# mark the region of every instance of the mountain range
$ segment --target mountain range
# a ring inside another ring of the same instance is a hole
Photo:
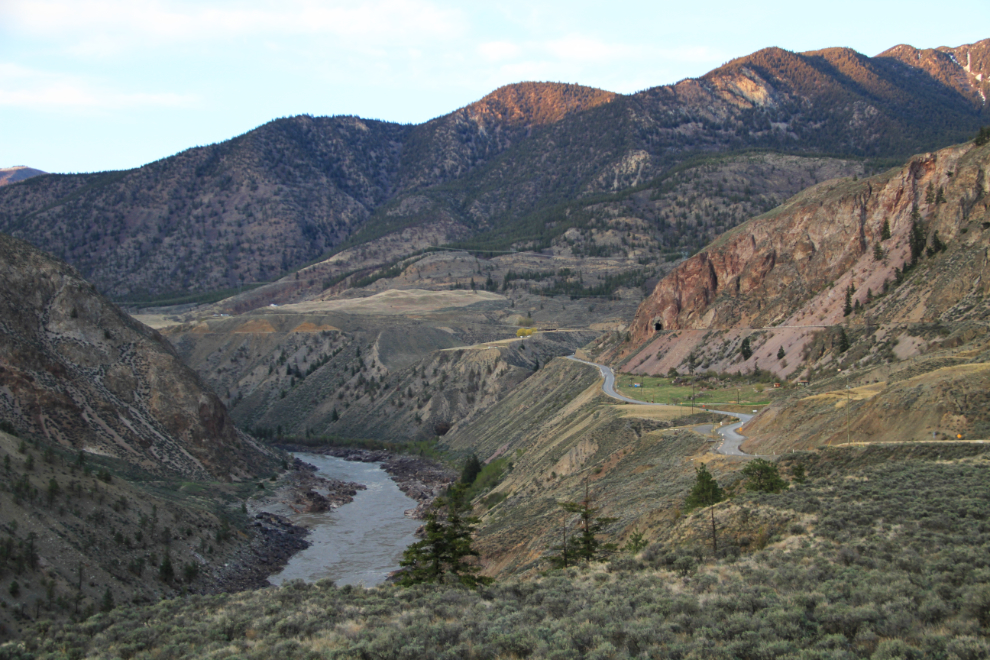
[[[990,91],[990,39],[970,45],[926,50],[900,45],[871,58],[842,47],[796,54],[772,47],[733,61],[703,76],[625,96],[572,84],[526,83],[504,87],[469,106],[420,125],[402,125],[350,117],[294,117],[276,120],[229,141],[189,150],[133,170],[87,174],[38,176],[0,190],[0,229],[70,262],[102,291],[118,299],[138,299],[184,292],[209,292],[274,280],[331,254],[360,245],[376,251],[379,243],[411,229],[420,233],[420,245],[455,244],[481,250],[542,249],[561,244],[568,229],[587,230],[596,212],[573,204],[648,188],[661,195],[664,175],[700,156],[758,149],[804,156],[825,154],[869,161],[870,168],[967,138],[990,117],[985,98]],[[697,249],[711,238],[710,231],[684,241],[671,240],[671,216],[650,217],[650,224],[663,247]],[[681,224],[727,228],[743,220],[700,210]],[[738,196],[737,191],[712,191],[716,199]],[[379,266],[397,255],[380,249]]]

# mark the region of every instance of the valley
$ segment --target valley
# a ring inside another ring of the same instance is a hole
[[[990,39],[967,46],[921,51],[902,45],[871,58],[843,48],[796,54],[767,48],[694,79],[629,95],[552,82],[515,84],[423,125],[400,125],[348,117],[293,117],[126,172],[32,176],[0,187],[0,234],[0,658],[123,657],[697,657],[980,658],[990,653],[987,480],[990,463],[990,139],[986,135]],[[466,493],[468,563],[493,582],[470,590],[445,573],[432,585],[400,586],[380,575],[415,538],[429,538],[432,505],[460,476]],[[327,511],[354,537],[352,556],[371,561],[370,545],[392,553],[354,579],[341,567],[322,573],[321,556],[339,551]],[[358,504],[388,489],[397,536],[387,539]],[[593,562],[566,554],[591,518],[596,520]],[[323,478],[289,454],[372,477]]]

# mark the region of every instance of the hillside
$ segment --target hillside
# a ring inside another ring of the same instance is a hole
[[[990,147],[970,143],[914,157],[907,165],[868,179],[832,181],[810,188],[774,210],[741,225],[671,271],[641,305],[630,328],[630,342],[606,350],[603,358],[621,361],[624,372],[665,376],[672,368],[683,374],[770,372],[778,379],[810,383],[810,390],[783,390],[779,401],[747,427],[751,449],[765,452],[851,441],[884,442],[954,437],[985,438],[988,431],[984,390],[985,337],[990,311],[986,303],[988,230],[990,223],[986,174],[990,161]],[[841,391],[847,384],[854,388],[850,394]]]
[[[582,304],[544,301],[525,295],[517,299],[489,292],[461,290],[439,292],[407,289],[383,291],[372,296],[305,303],[264,309],[245,314],[171,325],[163,330],[184,361],[198,371],[229,407],[235,422],[264,436],[322,437],[327,436],[395,442],[429,439],[478,415],[556,356],[569,354],[598,334],[587,322],[619,317],[632,313],[634,301],[600,302],[593,314]],[[524,314],[539,320],[551,318],[563,323],[580,319],[581,324],[519,340],[515,335]]]
[[[909,456],[880,451],[836,450],[818,457],[804,457],[808,482],[778,494],[738,492],[732,501],[715,506],[727,549],[716,559],[706,550],[706,512],[696,512],[660,528],[653,544],[638,554],[621,552],[605,563],[553,571],[525,580],[506,578],[474,591],[456,585],[338,589],[329,581],[204,598],[194,596],[143,607],[123,606],[75,625],[41,624],[29,628],[23,642],[0,648],[8,657],[51,658],[155,657],[187,658],[428,657],[631,658],[635,657],[694,658],[982,658],[990,654],[985,512],[987,456],[983,450]]]
[[[19,431],[68,449],[113,457],[146,471],[202,479],[239,480],[270,469],[274,459],[270,452],[236,429],[224,406],[180,360],[160,335],[118,310],[66,265],[55,261],[22,242],[0,234],[0,348],[2,352],[0,412],[6,422]]]
[[[657,177],[699,154],[723,153],[755,148],[798,155],[839,154],[845,157],[892,159],[959,141],[987,122],[987,41],[954,49],[919,52],[904,46],[872,59],[842,48],[799,54],[771,48],[737,60],[700,78],[624,96],[573,85],[524,83],[503,88],[474,104],[419,126],[402,126],[352,117],[295,117],[277,120],[227,142],[195,148],[134,170],[93,174],[39,176],[0,190],[0,228],[68,261],[106,293],[131,300],[184,292],[215,292],[276,279],[330,253],[413,230],[420,246],[454,243],[475,249],[506,250],[513,246],[548,248],[569,230],[586,228],[586,220],[568,213],[567,205],[590,195],[613,194],[662,186]],[[716,215],[738,195],[714,189],[712,211],[700,210],[676,229],[736,224]],[[641,217],[669,248],[669,224]],[[368,265],[383,265],[418,248],[410,244]],[[690,251],[702,246],[709,236],[705,232],[685,242]]]
[[[0,617],[0,637],[11,638],[29,620],[86,617],[108,602],[125,603],[151,602],[184,589],[205,592],[251,583],[247,565],[255,555],[271,562],[279,561],[279,524],[250,530],[240,504],[259,487],[254,481],[269,477],[285,465],[280,455],[238,430],[225,407],[157,332],[133,320],[96,292],[68,265],[54,260],[21,241],[0,234],[0,452],[4,477],[0,481],[0,583],[4,594]]]

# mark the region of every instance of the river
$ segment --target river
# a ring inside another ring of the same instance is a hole
[[[378,464],[347,461],[336,457],[305,453],[295,453],[298,458],[317,467],[319,476],[364,484],[368,489],[358,491],[352,502],[326,513],[300,514],[293,521],[311,529],[307,538],[311,546],[291,557],[283,571],[268,578],[272,584],[279,585],[288,580],[300,579],[308,583],[327,578],[339,585],[362,585],[369,587],[382,583],[390,572],[397,569],[404,549],[418,539],[413,534],[422,522],[405,517],[404,511],[416,507],[416,502],[404,494]]]

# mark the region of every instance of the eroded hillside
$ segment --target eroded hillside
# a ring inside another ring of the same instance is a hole
[[[913,158],[906,166],[864,180],[835,180],[811,188],[774,210],[726,233],[703,251],[676,267],[642,304],[631,327],[630,342],[610,348],[606,355],[623,361],[623,371],[640,374],[770,371],[780,379],[812,385],[805,399],[798,390],[748,426],[760,451],[816,446],[848,440],[878,442],[943,437],[985,437],[987,430],[981,378],[989,309],[986,302],[990,232],[987,171],[990,166],[990,148],[970,143]],[[845,394],[825,392],[843,387],[848,380],[853,388],[851,433],[846,433]]]
[[[22,242],[0,234],[0,414],[14,429],[72,450],[113,457],[152,473],[180,475],[200,479],[240,480],[271,469],[275,460],[271,452],[237,429],[223,404],[177,356],[162,336],[118,310],[71,269]]]
[[[588,317],[595,318],[582,303],[571,303],[573,320],[582,319],[586,324],[549,331],[549,320],[567,321],[566,302],[548,301],[524,307],[505,296],[482,291],[387,290],[370,297],[332,300],[271,308],[249,314],[171,326],[164,331],[185,361],[221,394],[237,423],[267,435],[326,436],[397,441],[431,438],[480,413],[556,356],[569,354],[599,333],[587,327]],[[631,309],[631,303],[598,303],[598,318],[614,318]],[[525,339],[515,336],[522,320],[534,323],[541,318],[545,329]]]

